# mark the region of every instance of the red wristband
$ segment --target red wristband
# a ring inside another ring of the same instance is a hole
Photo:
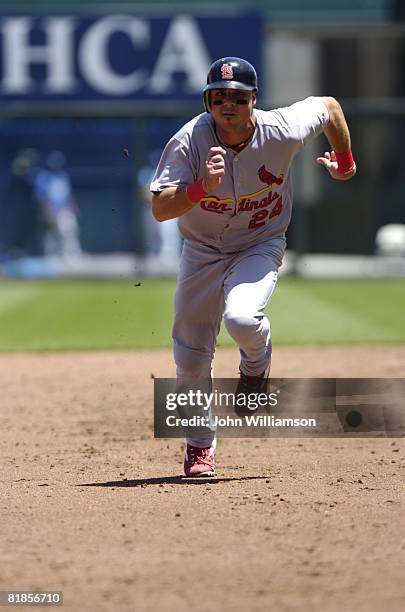
[[[192,183],[187,186],[186,191],[187,196],[190,201],[194,203],[197,203],[208,194],[203,187],[203,178],[199,180]]]
[[[351,149],[340,153],[335,152],[336,158],[338,165],[338,173],[344,174],[350,171],[354,168],[355,164]]]

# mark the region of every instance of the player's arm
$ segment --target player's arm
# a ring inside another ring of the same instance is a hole
[[[350,133],[342,108],[336,99],[332,97],[323,97],[321,98],[329,113],[329,120],[328,125],[324,128],[324,132],[331,146],[332,150],[317,158],[317,162],[325,167],[333,178],[340,180],[347,180],[353,177],[356,172],[356,166],[352,155]]]
[[[224,156],[227,152],[221,147],[212,147],[209,151],[207,156],[205,174],[203,178],[188,185],[184,185],[173,187],[166,187],[162,191],[153,193],[152,200],[152,211],[154,216],[157,221],[163,221],[179,217],[191,210],[204,197],[209,193],[214,193],[220,184],[225,172],[225,167]]]
[[[189,198],[186,191],[186,186],[180,186],[176,187],[167,187],[161,191],[153,193],[152,198],[152,211],[153,215],[157,221],[163,221],[182,216],[184,214],[190,210],[195,206],[195,202],[192,202]]]

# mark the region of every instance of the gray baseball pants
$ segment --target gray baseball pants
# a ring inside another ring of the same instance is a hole
[[[236,253],[221,253],[213,248],[186,240],[183,247],[174,307],[174,321],[172,333],[174,356],[178,379],[210,378],[212,374],[212,364],[215,352],[216,341],[222,318],[228,332],[238,345],[240,352],[240,369],[245,375],[260,376],[270,365],[272,352],[269,320],[264,314],[264,310],[277,282],[278,269],[281,263],[285,245],[285,238],[277,238],[255,245]],[[192,439],[186,434],[188,443],[198,447],[206,447],[215,443],[215,432],[208,429]]]

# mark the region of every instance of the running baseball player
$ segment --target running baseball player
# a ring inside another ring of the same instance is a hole
[[[237,393],[256,393],[266,388],[270,367],[272,350],[269,321],[263,313],[275,287],[286,244],[285,234],[291,218],[292,206],[291,164],[296,153],[310,140],[324,132],[332,150],[316,159],[334,179],[348,180],[356,174],[356,166],[352,155],[349,130],[340,104],[333,97],[310,97],[284,108],[267,111],[255,109],[258,87],[256,71],[248,61],[234,57],[225,57],[214,62],[210,68],[204,93],[205,112],[195,117],[178,131],[166,145],[151,184],[153,214],[158,221],[177,218],[184,241],[175,300],[173,333],[174,356],[178,379],[210,378],[220,320],[240,348],[240,378]],[[196,437],[188,437],[184,466],[185,476],[206,476],[215,474],[215,432],[208,428]]]

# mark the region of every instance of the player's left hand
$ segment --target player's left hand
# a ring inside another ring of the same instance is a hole
[[[317,163],[324,166],[332,177],[337,180],[348,180],[352,178],[356,173],[356,165],[348,172],[344,173],[338,172],[338,165],[335,153],[332,149],[331,153],[325,151],[324,156],[321,156],[316,159]]]

